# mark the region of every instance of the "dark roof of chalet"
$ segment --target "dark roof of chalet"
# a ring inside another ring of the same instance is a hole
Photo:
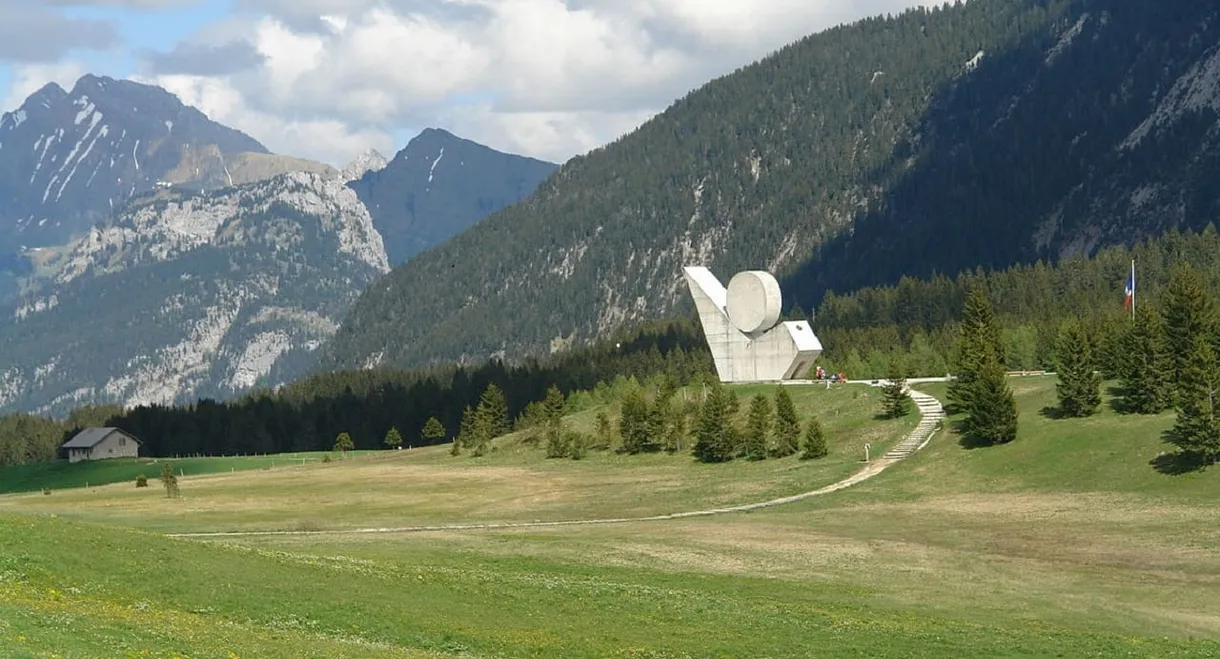
[[[109,427],[103,428],[88,428],[83,430],[77,434],[70,440],[63,444],[63,448],[91,448],[95,446],[108,436],[114,432],[118,432],[126,436],[139,444],[139,440],[119,428]]]

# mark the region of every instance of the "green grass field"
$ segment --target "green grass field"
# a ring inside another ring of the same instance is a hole
[[[0,655],[21,657],[926,657],[1220,657],[1220,478],[1215,470],[1168,476],[1149,464],[1166,448],[1158,436],[1173,418],[1122,417],[1108,410],[1089,420],[1054,420],[1038,414],[1054,400],[1053,379],[1013,379],[1021,416],[1021,436],[1009,446],[969,450],[943,431],[924,450],[870,480],[838,493],[761,511],[676,521],[489,531],[241,537],[222,541],[166,538],[161,531],[294,528],[342,529],[432,521],[554,519],[698,508],[814,489],[857,469],[862,442],[889,445],[915,421],[874,422],[878,391],[862,387],[800,390],[800,409],[818,409],[831,439],[832,455],[820,464],[787,459],[698,466],[686,456],[591,456],[588,461],[548,460],[510,436],[488,458],[449,457],[442,446],[351,461],[184,478],[180,502],[124,483],[84,490],[0,496]]]
[[[327,453],[304,452],[275,455],[243,457],[215,457],[187,458],[169,460],[150,458],[127,458],[70,463],[66,460],[17,466],[0,466],[0,494],[19,492],[40,491],[44,488],[54,490],[85,487],[123,482],[133,482],[141,473],[152,481],[159,476],[164,462],[171,462],[176,470],[186,476],[282,467],[320,462]],[[354,457],[378,452],[364,451],[352,451],[347,455]]]

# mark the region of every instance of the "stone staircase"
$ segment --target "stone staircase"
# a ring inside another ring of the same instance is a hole
[[[899,460],[907,457],[924,446],[943,422],[945,414],[941,402],[933,396],[908,388],[907,392],[919,410],[921,418],[916,428],[898,444],[884,454],[883,459],[893,461]]]

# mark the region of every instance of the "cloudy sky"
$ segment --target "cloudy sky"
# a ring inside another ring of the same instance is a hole
[[[907,0],[0,0],[0,110],[14,110],[28,94],[52,79],[68,89],[85,72],[160,84],[222,123],[242,129],[274,150],[340,165],[371,146],[390,156],[423,127],[437,126],[498,149],[561,161],[619,137],[706,80],[729,72],[807,34],[851,20],[923,3]]]

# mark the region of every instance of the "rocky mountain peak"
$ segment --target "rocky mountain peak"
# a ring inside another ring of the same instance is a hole
[[[384,167],[367,173],[349,183],[367,207],[384,239],[391,265],[396,265],[418,253],[451,238],[492,212],[526,199],[558,165],[526,157],[500,152],[440,129],[428,128],[415,137]]]
[[[387,158],[375,149],[370,148],[358,156],[340,171],[340,178],[345,183],[362,178],[368,172],[382,170],[389,162]]]
[[[31,245],[61,244],[103,219],[132,195],[166,184],[194,184],[201,188],[227,185],[225,159],[244,153],[268,153],[265,147],[249,136],[211,121],[201,111],[183,104],[177,97],[160,87],[86,74],[67,92],[52,82],[28,97],[19,109],[0,118],[0,241]]]

